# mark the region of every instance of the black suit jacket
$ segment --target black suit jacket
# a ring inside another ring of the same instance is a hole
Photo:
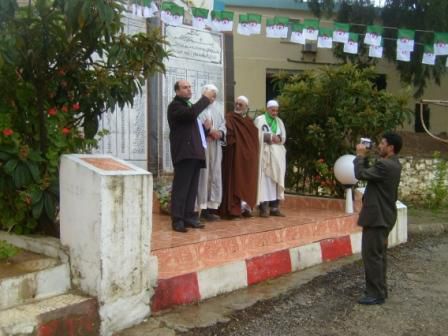
[[[210,104],[210,100],[204,96],[190,107],[184,99],[176,96],[168,107],[168,120],[170,131],[170,146],[173,165],[185,159],[194,159],[203,160],[205,166],[205,152],[201,140],[197,119],[198,115]]]
[[[380,158],[372,167],[368,167],[368,160],[358,155],[354,160],[355,175],[358,180],[366,180],[367,184],[363,198],[363,205],[359,216],[358,225],[365,227],[386,227],[390,232],[395,224],[397,216],[396,202],[398,197],[398,189],[401,173],[401,165],[396,155],[389,158]]]

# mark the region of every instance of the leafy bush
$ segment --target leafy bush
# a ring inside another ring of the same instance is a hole
[[[0,211],[0,228],[18,233],[28,233],[40,230],[57,235],[58,193],[59,157],[65,153],[89,152],[96,144],[95,136],[98,132],[99,119],[102,113],[133,102],[133,97],[141,91],[141,86],[149,75],[164,71],[163,60],[167,55],[164,49],[165,41],[158,30],[152,30],[145,34],[127,35],[123,32],[122,18],[123,2],[103,0],[35,0],[25,7],[18,7],[15,0],[1,0],[0,5]]]
[[[447,181],[448,177],[448,162],[441,157],[441,153],[436,151],[433,156],[437,161],[435,173],[435,178],[432,180],[431,185],[427,193],[426,198],[424,201],[424,207],[431,209],[437,209],[442,208],[448,206],[448,185]]]
[[[288,139],[286,143],[287,151],[287,187],[293,191],[307,194],[341,196],[344,189],[336,183],[333,173],[334,162],[342,155],[353,152],[360,137],[369,137],[378,143],[379,138],[384,131],[393,129],[400,125],[411,115],[411,111],[406,107],[410,92],[404,92],[397,96],[387,92],[377,90],[373,84],[376,76],[375,72],[369,68],[362,69],[348,64],[341,66],[305,72],[290,76],[286,74],[278,74],[277,81],[281,94],[278,98],[281,106],[281,115],[287,129]]]
[[[0,261],[3,260],[7,260],[16,255],[19,251],[19,249],[3,240],[0,240]]]

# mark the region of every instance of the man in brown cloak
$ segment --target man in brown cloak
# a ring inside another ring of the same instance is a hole
[[[248,98],[241,96],[236,99],[234,111],[226,114],[226,123],[227,133],[226,140],[227,144],[224,148],[222,165],[223,175],[223,197],[220,209],[220,214],[229,218],[236,218],[242,216],[251,216],[251,212],[248,209],[242,210],[242,203],[245,202],[251,208],[255,207],[257,200],[257,192],[259,168],[259,146],[258,129],[250,118],[243,115],[248,111]]]

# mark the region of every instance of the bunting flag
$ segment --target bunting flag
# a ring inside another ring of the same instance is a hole
[[[359,34],[355,33],[349,33],[349,39],[347,43],[344,43],[344,47],[343,50],[345,53],[356,54],[358,53],[358,48],[359,42],[358,44],[359,38]]]
[[[161,18],[162,22],[169,25],[178,26],[182,24],[183,22],[184,8],[176,5],[176,4],[170,1],[164,1],[161,6]]]
[[[291,30],[291,35],[290,40],[291,42],[300,44],[304,45],[306,41],[303,33],[303,24],[297,23],[293,23]]]
[[[268,18],[266,22],[266,36],[270,38],[287,38],[288,34],[288,29],[289,19],[290,18],[286,17],[277,16],[273,18]]]
[[[333,45],[332,46],[333,38],[333,29],[329,28],[319,28],[319,31],[317,45],[318,48],[327,48],[331,49]]]
[[[447,57],[445,66],[448,67],[448,57]]]
[[[411,54],[411,52],[409,51],[401,50],[397,48],[396,53],[396,60],[399,61],[410,62]]]
[[[435,62],[436,56],[434,52],[434,48],[433,45],[425,45],[424,48],[424,50],[422,62],[424,64],[431,65],[435,65]]]
[[[158,12],[158,8],[154,1],[148,0],[134,0],[130,5],[129,11],[134,15],[142,17],[149,18],[154,17],[157,12]]]
[[[382,26],[374,25],[369,25],[371,26],[367,26],[367,31],[364,39],[364,43],[367,44],[376,46],[380,46],[381,44],[382,37],[383,31],[384,30]]]
[[[369,52],[368,56],[374,58],[382,58],[383,54],[383,46],[376,46],[370,45],[369,48]]]
[[[398,49],[411,52],[414,51],[414,46],[415,32],[414,30],[404,29],[399,29],[398,32],[397,45],[397,49]]]
[[[434,51],[435,55],[448,55],[448,33],[444,33],[436,32],[434,35]]]
[[[241,14],[239,17],[239,23],[237,28],[237,32],[242,35],[250,36],[251,35],[256,35],[261,33],[261,24],[262,16],[258,14],[249,13],[247,14]]]
[[[192,7],[192,26],[199,29],[205,29],[208,22],[208,16],[209,12],[208,9],[202,8]]]
[[[336,42],[347,43],[349,39],[349,34],[350,26],[349,24],[334,22],[333,41],[334,42]]]
[[[224,32],[229,31],[233,31],[233,23],[234,13],[230,11],[218,11],[212,10],[211,15],[212,20],[210,25],[211,25],[211,30]]]
[[[247,14],[240,14],[239,17],[239,22],[237,28],[237,30],[238,34],[242,35],[249,36],[251,35],[250,28],[250,22]]]
[[[317,19],[305,19],[304,21],[303,34],[305,39],[308,40],[316,41],[318,36],[319,30],[319,20]]]

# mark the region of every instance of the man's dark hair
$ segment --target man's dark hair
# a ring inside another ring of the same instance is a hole
[[[382,138],[386,139],[388,145],[392,145],[394,148],[394,153],[397,154],[399,153],[402,147],[402,139],[400,135],[394,132],[387,132],[382,135]]]
[[[180,83],[179,85],[180,80],[179,80],[175,82],[174,87],[174,91],[177,92],[180,88]]]

